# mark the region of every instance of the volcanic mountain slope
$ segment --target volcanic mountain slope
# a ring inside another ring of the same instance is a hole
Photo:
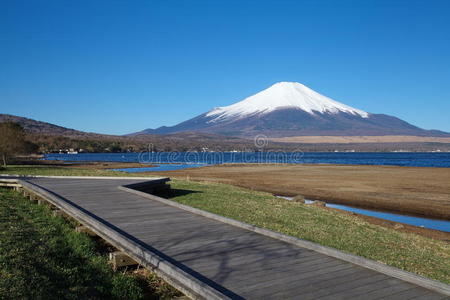
[[[399,135],[428,136],[446,137],[450,134],[435,130],[424,130],[395,117],[382,114],[372,114],[346,105],[324,96],[299,83],[291,82],[282,82],[272,85],[271,87],[230,106],[215,108],[208,112],[186,121],[172,127],[162,127],[155,129],[148,129],[136,134],[165,134],[189,131],[195,131],[242,137],[249,137],[259,134],[264,134],[270,137],[309,136],[366,136]]]

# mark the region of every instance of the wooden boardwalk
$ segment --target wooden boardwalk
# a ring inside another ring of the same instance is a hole
[[[21,178],[19,182],[26,190],[30,190],[67,212],[107,240],[149,268],[153,268],[170,282],[193,297],[212,299],[363,299],[447,299],[450,288],[446,285],[430,281],[433,287],[429,289],[400,279],[403,275],[393,277],[350,262],[242,228],[171,205],[154,197],[146,197],[140,192],[133,192],[119,186],[137,184],[143,179],[89,179],[67,178]],[[135,187],[142,190],[145,185]],[[154,182],[163,183],[165,179]],[[399,274],[407,273],[399,270]]]

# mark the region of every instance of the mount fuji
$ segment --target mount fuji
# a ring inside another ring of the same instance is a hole
[[[317,136],[375,136],[400,135],[448,137],[450,134],[441,131],[421,129],[393,116],[369,113],[349,106],[329,98],[318,93],[302,84],[294,82],[279,82],[264,90],[239,102],[228,106],[215,108],[192,119],[183,122],[171,127],[164,126],[156,129],[148,129],[134,134],[167,134],[191,131],[243,137],[250,137],[260,133],[270,137]]]

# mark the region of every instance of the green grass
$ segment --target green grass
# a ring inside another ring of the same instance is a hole
[[[170,183],[174,190],[165,195],[174,201],[217,214],[314,242],[368,258],[450,284],[450,244],[442,241],[433,240],[417,235],[400,232],[368,223],[357,217],[321,208],[280,199],[275,197],[270,194],[218,183],[192,182],[174,180]]]
[[[26,166],[28,165],[10,165],[6,168],[0,168],[0,174],[28,175],[60,176],[139,176],[124,172],[116,171],[100,169],[87,169],[71,167],[60,167],[40,165]]]
[[[279,199],[267,193],[259,192],[224,184],[173,180],[171,184],[174,190],[168,195],[164,195],[175,201],[221,215],[324,245],[364,257],[450,284],[450,244],[445,242],[426,238],[419,235],[404,233],[368,223],[357,217],[321,208]],[[123,176],[121,172],[86,170],[50,167],[43,169],[31,167],[28,172],[28,167],[15,166],[5,171],[17,174],[18,170],[26,174],[31,172],[35,175],[97,175],[104,174],[108,176],[115,174]]]
[[[18,193],[4,189],[0,189],[0,299],[161,299],[171,298],[179,293],[154,276],[144,281],[138,280],[138,276],[113,271],[107,262],[106,255],[100,255],[97,250],[99,246],[87,235],[75,232],[72,224],[61,218],[52,216],[49,207],[34,204]]]

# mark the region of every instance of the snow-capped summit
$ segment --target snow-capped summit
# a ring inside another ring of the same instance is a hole
[[[278,109],[294,108],[302,110],[310,114],[323,113],[335,114],[341,112],[348,113],[366,118],[370,115],[367,112],[357,109],[351,107],[324,96],[318,93],[304,85],[296,82],[279,82],[264,90],[237,103],[228,106],[215,108],[206,114],[207,117],[214,117],[210,122],[224,121],[236,118],[242,118],[251,115],[268,113]]]
[[[449,136],[450,134],[437,131],[430,131],[419,128],[390,115],[368,113],[328,98],[299,83],[293,82],[279,82],[262,91],[239,102],[228,106],[215,108],[198,116],[170,127],[162,127],[155,129],[148,129],[135,134],[167,134],[185,132],[198,132],[240,137],[251,138],[259,134],[263,134],[270,137],[319,136],[353,136],[404,135],[427,136]]]

